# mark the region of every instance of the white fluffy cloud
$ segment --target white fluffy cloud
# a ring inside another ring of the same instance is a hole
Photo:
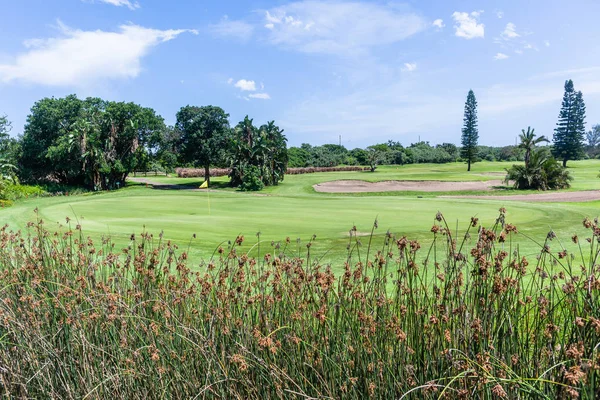
[[[268,100],[271,98],[269,94],[267,93],[258,93],[254,94],[251,94],[247,97],[258,99]]]
[[[185,32],[197,33],[196,31],[182,29],[158,30],[135,25],[122,25],[117,32],[109,32],[100,30],[86,31],[70,28],[58,21],[59,37],[29,40],[25,42],[26,51],[14,57],[12,62],[0,64],[0,82],[20,82],[53,86],[85,86],[109,79],[137,78],[141,70],[141,60],[153,47],[173,39]]]
[[[417,64],[415,63],[405,63],[403,68],[402,71],[408,72],[412,72],[416,70],[417,68]]]
[[[255,81],[251,80],[240,79],[233,85],[237,88],[238,88],[243,91],[256,91],[256,85]]]
[[[509,58],[509,56],[503,53],[497,53],[494,57],[495,60],[503,60]]]
[[[545,39],[544,44],[546,47],[550,47],[550,41],[546,40]]]
[[[506,40],[516,39],[517,38],[521,36],[521,35],[516,32],[516,25],[513,23],[508,23],[506,26],[504,31],[502,32],[501,37]]]
[[[482,23],[477,23],[481,13],[476,11],[471,13],[461,12],[454,12],[452,16],[456,24],[454,25],[455,29],[455,35],[466,39],[483,38],[484,36],[485,25]]]
[[[374,46],[390,44],[403,40],[425,29],[430,24],[414,13],[402,12],[391,6],[381,5],[362,2],[330,1],[325,2],[308,0],[291,3],[265,11],[263,25],[266,29],[267,38],[270,43],[306,53],[319,53],[353,55]]]
[[[125,6],[129,8],[130,10],[134,10],[140,8],[140,4],[136,1],[128,0],[83,0],[81,1],[88,2],[98,2],[112,5],[117,6]]]
[[[433,21],[432,26],[434,26],[440,29],[444,28],[445,26],[445,25],[442,19],[435,19],[437,20]]]

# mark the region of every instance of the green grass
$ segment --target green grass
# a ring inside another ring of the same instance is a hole
[[[582,233],[582,218],[597,216],[600,202],[576,203],[531,203],[499,200],[438,198],[436,193],[421,193],[383,194],[378,196],[316,193],[312,188],[313,184],[339,179],[358,179],[373,181],[401,179],[459,181],[501,179],[488,173],[503,171],[512,164],[483,162],[476,164],[469,174],[463,164],[391,166],[380,167],[376,172],[338,172],[287,176],[279,186],[268,188],[260,193],[245,193],[225,188],[226,177],[214,179],[213,187],[221,188],[216,192],[150,189],[142,185],[134,185],[116,192],[65,197],[28,199],[0,211],[0,222],[10,224],[13,228],[22,227],[34,217],[33,210],[37,207],[47,226],[64,222],[66,217],[79,220],[86,234],[96,237],[110,234],[119,245],[127,245],[131,234],[145,230],[154,234],[164,231],[164,237],[186,247],[190,244],[191,254],[209,257],[220,244],[244,234],[246,250],[257,243],[256,233],[260,232],[262,250],[288,237],[295,243],[297,238],[302,239],[299,248],[302,254],[313,233],[317,238],[312,250],[314,255],[324,257],[323,261],[334,261],[345,257],[345,247],[351,227],[355,225],[360,232],[369,233],[376,218],[380,226],[375,235],[384,235],[388,229],[399,237],[403,235],[426,242],[431,238],[426,227],[431,225],[437,212],[441,211],[451,224],[460,221],[459,231],[465,228],[464,222],[467,217],[476,216],[485,224],[492,224],[500,206],[508,208],[507,221],[518,225],[521,233],[541,241],[551,228],[563,238]],[[597,177],[600,160],[569,162],[574,178],[572,190],[600,189],[600,181]],[[204,180],[195,178],[148,177],[151,181],[197,186]],[[535,254],[540,248],[530,240],[521,240],[520,245],[525,253]]]

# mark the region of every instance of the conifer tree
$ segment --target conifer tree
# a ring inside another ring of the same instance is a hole
[[[562,160],[565,168],[568,160],[578,159],[582,156],[584,149],[585,127],[585,105],[581,91],[576,93],[572,80],[565,81],[565,89],[557,127],[554,132],[553,139],[554,144],[553,153],[555,157]]]
[[[462,130],[462,135],[461,142],[462,146],[461,151],[461,157],[468,163],[468,171],[471,171],[471,163],[477,162],[477,155],[478,151],[477,147],[478,143],[477,102],[473,90],[470,90],[465,104],[464,119],[464,124]]]

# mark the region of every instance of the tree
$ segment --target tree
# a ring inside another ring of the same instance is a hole
[[[275,125],[274,121],[270,121],[260,127],[259,132],[263,143],[264,153],[262,157],[263,165],[262,164],[263,174],[263,181],[266,186],[276,185],[283,180],[288,164],[287,139],[283,134],[284,130]]]
[[[229,154],[231,168],[230,177],[232,186],[239,187],[244,190],[262,190],[262,185],[256,184],[257,176],[264,186],[276,185],[284,179],[284,175],[287,168],[288,158],[286,144],[287,140],[280,128],[272,121],[258,128],[254,127],[253,120],[246,116],[234,129],[230,144],[230,150]]]
[[[46,98],[35,103],[27,120],[22,141],[22,146],[19,163],[23,168],[27,180],[39,182],[51,181],[64,184],[86,186],[95,190],[118,188],[123,184],[128,174],[144,163],[157,131],[164,131],[164,120],[149,108],[145,108],[133,103],[111,102],[96,98],[79,99],[72,95],[62,99]]]
[[[471,164],[477,161],[478,128],[477,115],[477,102],[473,90],[470,90],[467,97],[464,110],[464,124],[462,130],[461,144],[462,144],[461,155],[468,165],[467,171],[471,171]]]
[[[211,106],[196,107],[188,105],[180,109],[176,116],[176,122],[175,127],[180,133],[180,151],[183,161],[204,167],[205,171],[205,180],[210,182],[210,166],[222,160],[223,156],[223,151],[227,142],[227,136],[230,131],[229,120],[228,122],[229,114],[219,107]]]
[[[591,148],[593,148],[597,147],[600,143],[600,125],[598,124],[597,124],[592,127],[592,130],[588,131],[586,135],[586,139],[588,144]]]
[[[371,172],[375,172],[378,163],[380,163],[382,152],[375,147],[376,146],[371,146],[366,148],[367,154],[367,161],[369,165],[370,169]]]
[[[525,165],[514,165],[509,169],[507,169],[506,183],[512,182],[515,189],[528,189],[547,190],[568,188],[572,179],[567,169],[559,164],[551,155],[547,149],[541,148],[535,150],[531,153],[529,163]]]
[[[559,120],[555,129],[553,139],[554,143],[553,154],[557,159],[561,159],[563,163],[563,167],[567,167],[567,160],[580,159],[583,153],[584,147],[585,123],[585,104],[581,92],[575,92],[574,86],[572,80],[567,80],[564,87],[565,90],[559,115]]]
[[[531,154],[536,145],[542,142],[549,142],[549,140],[542,135],[542,136],[536,138],[534,131],[536,130],[528,127],[526,132],[523,128],[522,132],[519,136],[521,142],[518,147],[525,150],[525,157],[524,159],[526,167],[528,165],[530,160]]]

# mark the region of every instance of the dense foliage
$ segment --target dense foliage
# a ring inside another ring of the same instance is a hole
[[[466,162],[468,166],[466,170],[471,171],[471,164],[478,160],[477,154],[478,136],[477,102],[473,90],[470,90],[468,94],[464,109],[464,115],[461,142],[462,146],[461,151],[461,156]]]
[[[283,180],[287,167],[288,159],[286,145],[287,140],[280,128],[272,121],[258,128],[253,125],[253,120],[247,116],[233,130],[230,142],[230,149],[229,153],[231,169],[230,176],[232,185],[245,190],[260,190],[264,186],[276,185]]]
[[[576,160],[582,158],[584,153],[585,123],[585,105],[581,91],[576,93],[572,79],[565,82],[564,90],[565,89],[557,127],[554,132],[553,141],[553,153],[555,157],[563,162],[563,167],[566,167],[568,160]]]
[[[220,165],[224,163],[225,154],[225,150],[230,130],[228,119],[229,115],[219,107],[211,106],[197,107],[189,105],[181,108],[177,115],[176,129],[179,133],[178,142],[181,159],[184,164],[190,164],[196,166],[202,166],[205,170],[205,180],[210,182],[210,175],[209,170],[211,165]]]
[[[69,185],[79,185],[98,190],[118,188],[123,185],[128,174],[136,168],[143,168],[149,159],[149,152],[164,129],[163,119],[151,109],[142,107],[133,103],[113,102],[95,98],[80,99],[72,95],[64,98],[45,98],[35,103],[27,120],[22,140],[22,149],[19,162],[21,173],[26,180],[37,182],[56,182]]]
[[[529,160],[523,165],[514,165],[507,171],[506,182],[513,182],[514,188],[520,189],[552,190],[569,188],[572,178],[567,169],[559,164],[550,153],[547,149],[537,149],[532,152]]]
[[[546,399],[597,399],[600,395],[600,270],[597,263],[600,252],[600,226],[586,218],[583,223],[589,230],[588,240],[574,236],[572,244],[563,246],[549,231],[537,257],[518,253],[521,235],[502,210],[497,220],[484,228],[475,217],[462,237],[456,237],[439,212],[431,229],[434,240],[431,248],[420,250],[420,242],[389,233],[366,240],[351,228],[347,260],[338,276],[314,255],[319,242],[293,245],[288,238],[266,250],[258,244],[259,257],[253,259],[239,249],[245,238],[238,238],[199,266],[175,245],[147,233],[132,235],[129,247],[117,249],[108,237],[97,243],[69,224],[58,233],[47,232],[42,221],[31,224],[24,233],[0,229],[0,351],[2,395],[8,398],[240,398],[263,399],[295,398]],[[308,249],[300,259],[301,247]]]

